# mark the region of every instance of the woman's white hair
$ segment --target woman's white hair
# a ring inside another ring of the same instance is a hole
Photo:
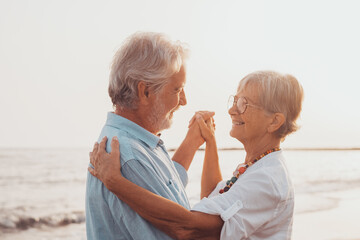
[[[303,89],[301,85],[294,76],[287,74],[282,74],[272,71],[258,71],[250,74],[243,78],[239,83],[238,92],[240,92],[248,86],[255,86],[258,92],[259,99],[258,99],[260,106],[270,113],[282,113],[285,117],[285,122],[275,133],[279,138],[284,139],[285,137],[299,128],[296,122],[300,114],[302,107],[303,95]]]
[[[187,56],[188,50],[182,43],[178,41],[174,42],[169,40],[164,34],[149,32],[137,32],[129,37],[123,44],[121,48],[116,53],[112,62],[110,75],[108,92],[113,104],[121,108],[133,109],[137,109],[138,93],[138,83],[141,81],[145,82],[147,86],[157,92],[167,83],[174,74],[179,72]]]

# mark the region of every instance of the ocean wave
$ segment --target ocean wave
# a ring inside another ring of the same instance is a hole
[[[75,211],[75,212],[55,214],[49,216],[39,217],[27,216],[9,215],[0,217],[0,232],[4,233],[7,232],[12,232],[21,230],[25,230],[31,228],[40,228],[44,226],[54,227],[58,227],[63,226],[70,224],[76,224],[85,222],[85,213],[80,211]]]
[[[15,186],[21,184],[25,184],[30,186],[33,185],[39,186],[40,185],[46,185],[44,184],[50,185],[57,184],[76,183],[80,183],[82,184],[86,182],[86,178],[82,177],[65,178],[51,179],[47,179],[43,178],[35,179],[24,178],[20,176],[12,176],[4,178],[0,178],[0,187],[3,186],[8,186],[13,185]]]
[[[340,200],[336,198],[327,197],[323,196],[319,196],[314,194],[301,194],[295,196],[295,214],[300,214],[314,212],[329,210],[338,207]]]

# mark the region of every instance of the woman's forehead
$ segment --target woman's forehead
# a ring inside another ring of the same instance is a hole
[[[259,91],[258,84],[248,84],[244,86],[239,85],[238,89],[237,90],[236,96],[241,97],[241,96],[244,97],[251,98],[253,100],[257,100],[259,95]]]

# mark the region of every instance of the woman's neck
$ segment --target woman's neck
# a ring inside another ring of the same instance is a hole
[[[260,141],[262,140],[252,143],[254,144],[244,144],[244,147],[246,152],[245,163],[247,163],[254,160],[254,159],[258,157],[262,154],[269,150],[276,148],[280,148],[280,139],[274,139],[271,141]]]

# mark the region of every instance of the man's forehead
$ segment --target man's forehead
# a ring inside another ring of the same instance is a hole
[[[169,83],[170,84],[174,84],[178,86],[184,86],[186,82],[186,72],[184,67],[181,67],[180,71],[174,74]]]

